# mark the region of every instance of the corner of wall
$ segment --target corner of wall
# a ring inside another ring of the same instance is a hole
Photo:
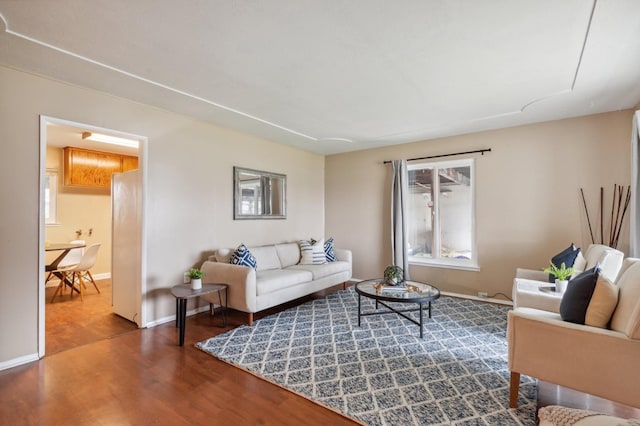
[[[8,29],[8,25],[6,20],[2,14],[0,12],[0,29],[2,32],[6,32]]]

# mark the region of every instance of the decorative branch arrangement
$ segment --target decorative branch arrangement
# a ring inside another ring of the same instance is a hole
[[[604,242],[604,188],[600,187],[600,200],[599,209],[600,213],[599,217],[600,223],[600,244],[605,244],[613,248],[617,248],[624,218],[626,214],[631,197],[630,185],[626,189],[626,195],[623,187],[614,183],[614,188],[612,201],[608,235],[608,241]],[[583,189],[580,188],[592,243],[596,243],[587,205]]]

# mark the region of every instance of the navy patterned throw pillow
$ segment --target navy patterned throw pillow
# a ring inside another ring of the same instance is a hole
[[[250,267],[256,269],[257,267],[257,262],[255,258],[247,248],[244,244],[241,244],[234,252],[231,257],[229,263],[237,265]]]
[[[337,260],[335,255],[334,248],[334,241],[333,237],[330,237],[324,244],[324,250],[327,262],[334,262]]]

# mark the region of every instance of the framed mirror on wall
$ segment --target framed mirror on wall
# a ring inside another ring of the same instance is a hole
[[[286,175],[238,167],[234,167],[234,220],[249,219],[286,219]]]

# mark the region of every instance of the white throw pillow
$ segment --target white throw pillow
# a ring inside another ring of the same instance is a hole
[[[317,241],[313,242],[306,240],[300,240],[299,243],[300,247],[301,257],[299,264],[304,265],[316,265],[323,264],[327,263],[326,257],[324,249],[324,240]]]
[[[234,250],[226,248],[223,248],[216,250],[214,254],[216,261],[222,263],[230,263],[230,259],[233,254]]]

